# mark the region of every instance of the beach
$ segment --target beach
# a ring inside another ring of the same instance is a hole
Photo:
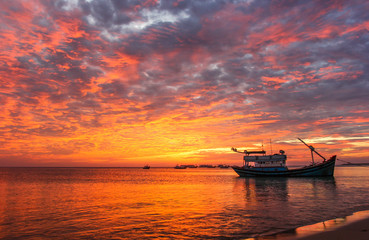
[[[295,238],[295,239],[300,240],[345,240],[350,239],[361,240],[365,240],[369,239],[369,217],[364,219],[363,219],[349,223],[346,224],[340,227],[325,231],[314,234],[309,235],[302,237]]]
[[[347,216],[328,220],[309,225],[304,226],[274,234],[255,237],[251,238],[247,238],[247,240],[267,240],[271,239],[278,240],[345,240],[350,239],[360,240],[369,239],[369,209],[364,211],[360,211]]]

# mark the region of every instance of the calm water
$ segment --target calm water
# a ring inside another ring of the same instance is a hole
[[[290,178],[286,179],[240,178],[230,169],[189,169],[181,170],[161,168],[147,170],[130,168],[0,168],[0,238],[5,239],[15,238],[24,239],[148,239],[152,238],[183,239],[242,239],[259,234],[276,232],[346,215],[359,210],[369,209],[369,167],[336,167],[335,178]]]

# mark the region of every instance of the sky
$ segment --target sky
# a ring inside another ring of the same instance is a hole
[[[230,148],[257,150],[264,148],[269,154],[285,149],[289,164],[310,162],[310,151],[296,138],[300,138],[313,145],[322,156],[337,155],[340,160],[355,162],[369,162],[369,2],[364,0],[337,1],[245,0],[203,0],[199,1],[175,0],[14,0],[0,2],[0,138],[0,166],[106,166],[127,167],[148,165],[155,166],[174,166],[178,164],[219,164],[242,165],[242,155],[232,152]]]

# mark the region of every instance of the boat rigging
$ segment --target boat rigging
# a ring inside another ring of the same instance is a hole
[[[314,161],[314,157],[313,152],[314,152],[319,156],[325,161],[327,160],[322,156],[322,155],[318,153],[312,145],[309,145],[305,143],[302,139],[298,138],[297,139],[299,140],[311,150],[312,163],[313,165],[315,164]]]

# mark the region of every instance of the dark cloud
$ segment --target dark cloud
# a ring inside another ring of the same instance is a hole
[[[50,137],[51,136],[57,137],[64,136],[69,136],[73,134],[73,130],[74,131],[77,129],[74,127],[67,127],[57,124],[45,124],[37,128],[32,129],[28,129],[27,132],[31,134],[36,134],[42,136]]]
[[[249,125],[262,126],[263,130],[248,129],[249,134],[286,129],[307,134],[312,127],[326,135],[335,134],[350,135],[368,133],[368,92],[369,65],[368,60],[369,45],[367,1],[227,1],[223,0],[195,1],[139,1],[67,0],[61,1],[41,1],[37,8],[30,4],[1,3],[0,37],[3,45],[0,55],[0,101],[6,109],[0,119],[4,122],[1,135],[9,139],[4,127],[18,136],[65,137],[94,128],[115,127],[117,123],[131,126],[139,122],[143,124],[160,119],[188,120],[201,122],[203,118],[226,119],[220,125],[226,126],[230,124],[236,129],[244,129]],[[67,144],[49,145],[49,153],[69,155],[79,151],[78,144],[71,144],[78,150],[67,152]],[[236,130],[224,138],[242,137]]]
[[[101,97],[107,102],[115,100],[120,100],[125,101],[123,100],[127,98],[127,88],[123,83],[118,80],[115,80],[111,81],[113,82],[100,84],[98,85],[101,89]]]

